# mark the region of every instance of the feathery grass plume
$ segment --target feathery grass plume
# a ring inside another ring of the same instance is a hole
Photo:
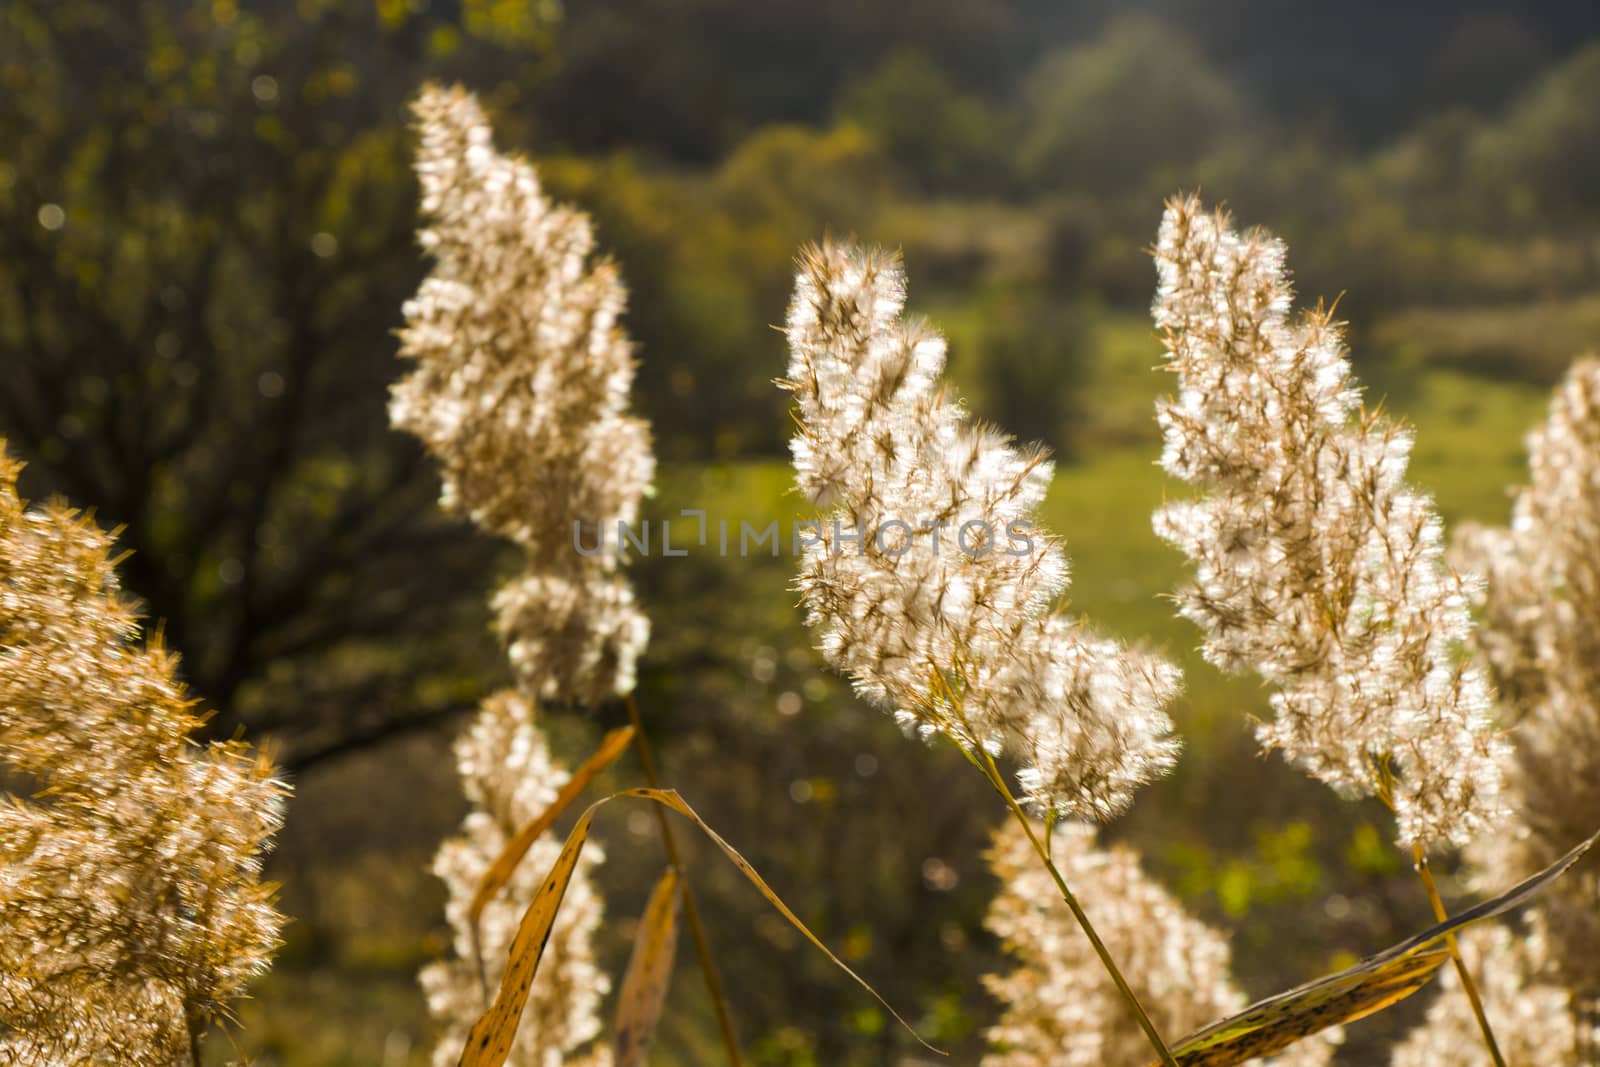
[[[1059,900],[1024,831],[1010,823],[999,832],[987,857],[1002,886],[985,922],[1018,964],[1009,974],[985,976],[986,987],[1004,1006],[1003,1017],[987,1034],[991,1047],[982,1067],[1147,1067],[1151,1051],[1084,935]],[[1184,1034],[1244,1008],[1246,999],[1230,978],[1231,952],[1222,934],[1186,914],[1179,902],[1142,872],[1137,854],[1125,846],[1101,847],[1091,826],[1068,821],[1054,828],[1052,850],[1065,876],[1088,902],[1101,938],[1133,978],[1139,996],[1163,1034]],[[1331,1060],[1338,1038],[1325,1033],[1298,1043],[1269,1061],[1281,1067],[1320,1067]]]
[[[468,909],[482,877],[513,835],[547,808],[570,776],[551,756],[527,702],[515,692],[504,691],[487,698],[477,719],[456,743],[456,755],[472,810],[464,822],[461,836],[444,842],[433,868],[448,888],[447,915],[453,929],[455,958],[427,965],[420,976],[432,1012],[445,1029],[433,1059],[441,1067],[457,1063],[471,1027],[485,1009],[485,988],[496,989],[506,964],[507,952],[527,904],[536,895],[561,850],[561,841],[547,834],[534,843],[505,888],[484,907],[477,935],[483,951],[484,973],[480,980]],[[582,1061],[570,1056],[601,1034],[598,1003],[610,984],[593,960],[592,937],[603,916],[602,902],[592,887],[588,871],[602,858],[598,849],[585,850],[552,931],[547,961],[536,973],[511,1060],[518,1067],[558,1067],[579,1062],[599,1066],[609,1061],[609,1049],[595,1048]]]
[[[1468,852],[1477,880],[1487,888],[1509,884],[1538,870],[1592,831],[1600,805],[1600,360],[1588,359],[1576,363],[1554,396],[1548,421],[1529,437],[1530,483],[1518,493],[1509,529],[1464,528],[1457,537],[1454,558],[1461,567],[1484,573],[1484,618],[1477,641],[1513,727],[1514,754],[1505,777],[1510,814],[1506,828],[1475,843]],[[1553,981],[1572,991],[1583,1020],[1583,1051],[1600,1060],[1600,869],[1589,861],[1554,886],[1535,906],[1535,923],[1544,929]]]
[[[1196,562],[1196,579],[1179,593],[1180,612],[1205,630],[1205,656],[1226,671],[1254,670],[1277,688],[1270,701],[1276,716],[1259,728],[1260,739],[1346,795],[1377,794],[1395,811],[1401,843],[1426,849],[1466,842],[1501,818],[1500,766],[1506,747],[1491,718],[1491,691],[1482,671],[1461,654],[1471,633],[1467,587],[1442,562],[1441,525],[1427,496],[1404,482],[1411,438],[1404,430],[1361,408],[1338,325],[1323,308],[1293,317],[1282,243],[1257,230],[1240,235],[1191,197],[1169,202],[1155,252],[1160,282],[1153,312],[1179,380],[1179,395],[1158,405],[1166,471],[1205,490],[1204,497],[1167,504],[1155,514],[1155,530]]]
[[[457,958],[432,964],[421,975],[431,1011],[445,1025],[434,1062],[452,1065],[502,976],[520,918],[561,849],[554,837],[539,840],[483,914],[475,939],[467,913],[474,892],[510,837],[548,805],[568,776],[551,758],[534,712],[536,700],[593,705],[631,691],[648,627],[620,573],[616,540],[588,555],[577,550],[574,525],[605,530],[632,519],[655,467],[646,424],[626,411],[634,368],[630,344],[618,322],[626,295],[612,265],[591,262],[594,241],[587,216],[547,201],[530,164],[495,151],[488,122],[474,98],[460,89],[427,88],[415,104],[420,144],[417,163],[426,223],[419,236],[436,265],[406,309],[401,354],[417,365],[392,391],[391,421],[421,438],[442,465],[445,507],[522,546],[526,567],[493,600],[519,689],[490,697],[456,750],[464,787],[473,806],[460,836],[442,847],[434,869],[447,884]],[[600,1032],[599,1004],[610,984],[592,962],[591,939],[602,909],[587,872],[599,854],[590,848],[569,886],[508,1061],[520,1067],[610,1063],[609,1049],[588,1046]]]
[[[799,487],[829,515],[805,553],[798,582],[830,663],[853,679],[859,692],[928,734],[944,733],[969,750],[1008,751],[1027,763],[1020,779],[1028,799],[1042,811],[1102,819],[1126,807],[1135,787],[1171,768],[1177,749],[1164,708],[1178,688],[1178,670],[1158,658],[1096,636],[1049,608],[1066,583],[1066,564],[1059,546],[1030,524],[1053,470],[1039,450],[1018,450],[1007,438],[970,420],[939,379],[946,359],[944,341],[924,325],[901,321],[905,283],[897,260],[880,253],[827,244],[803,252],[786,328],[792,358],[784,386],[797,397],[800,430],[791,443]]]
[[[1570,992],[1536,978],[1544,951],[1540,938],[1520,939],[1502,924],[1473,928],[1460,937],[1460,947],[1471,971],[1478,976],[1487,1013],[1508,1065],[1588,1064],[1596,1062],[1580,1053]],[[1489,1067],[1490,1057],[1477,1037],[1478,1028],[1465,997],[1461,996],[1456,972],[1447,970],[1441,981],[1443,987],[1430,1006],[1425,1020],[1393,1050],[1390,1067]]]
[[[17,494],[18,465],[0,444],[0,795],[0,1062],[34,1065],[112,1063],[169,1067],[195,1060],[203,1033],[269,964],[283,920],[273,905],[274,888],[260,881],[261,858],[280,824],[285,788],[266,760],[237,743],[197,744],[192,737],[204,719],[176,677],[176,661],[155,636],[141,643],[137,606],[119,588],[111,536],[60,502],[29,510]]]
[[[392,389],[391,422],[421,438],[441,464],[444,506],[519,544],[527,554],[527,575],[503,588],[494,605],[522,687],[541,697],[594,705],[632,688],[636,660],[648,637],[648,622],[636,608],[628,585],[618,574],[617,520],[632,522],[655,469],[647,424],[627,412],[634,369],[630,343],[619,323],[626,293],[612,263],[590,261],[595,247],[590,222],[582,212],[549,203],[530,164],[495,151],[489,125],[474,97],[461,90],[429,88],[415,104],[420,143],[417,162],[426,222],[419,239],[436,264],[405,311],[402,352],[416,367]],[[576,550],[575,524],[607,533],[601,550],[589,556]]]

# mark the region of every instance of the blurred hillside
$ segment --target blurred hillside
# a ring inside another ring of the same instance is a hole
[[[1247,718],[1265,705],[1255,684],[1222,678],[1190,652],[1198,637],[1160,601],[1183,568],[1148,530],[1163,489],[1151,403],[1167,388],[1147,312],[1155,274],[1146,255],[1165,195],[1192,188],[1285,237],[1303,299],[1337,301],[1370,394],[1417,425],[1416,471],[1450,518],[1504,519],[1525,432],[1571,357],[1600,345],[1600,16],[1593,2],[1299,3],[1290,14],[1261,0],[928,0],[915,6],[859,0],[0,0],[0,432],[25,459],[30,496],[59,492],[125,529],[129,584],[150,604],[199,694],[221,708],[214,727],[275,745],[300,787],[274,870],[295,920],[282,963],[244,1010],[244,1048],[265,1065],[422,1064],[430,1046],[414,968],[445,948],[440,891],[424,868],[462,809],[447,746],[462,711],[502,678],[483,603],[503,560],[497,548],[435,514],[436,478],[383,413],[401,304],[420,279],[405,102],[424,78],[460,80],[485,95],[504,141],[531,154],[552,191],[590,212],[631,288],[630,328],[640,342],[638,398],[667,461],[653,506],[659,518],[689,507],[757,525],[798,512],[785,469],[782,321],[796,247],[832,231],[902,249],[916,309],[951,337],[954,374],[978,414],[1059,453],[1048,518],[1074,561],[1071,606],[1126,637],[1158,642],[1186,664],[1185,760],[1117,826],[1200,914],[1233,929],[1241,979],[1262,995],[1392,940],[1427,917],[1379,811],[1352,807],[1256,751]],[[640,700],[677,786],[841,952],[960,1063],[974,1063],[992,1010],[975,979],[998,958],[979,923],[991,892],[978,855],[1001,812],[954,752],[907,739],[819,665],[788,586],[791,560],[646,559],[637,576],[656,629]],[[785,1066],[898,1063],[911,1049],[875,1008],[810,955],[716,856],[698,849],[695,870],[753,1061]],[[607,816],[608,959],[616,973],[660,857],[648,817]],[[718,1063],[708,1005],[689,973],[674,988],[656,1063]],[[609,708],[592,717],[550,716],[559,748],[575,760],[622,714]],[[1345,1063],[1366,1063],[1409,1015],[1401,1010],[1352,1027]],[[608,784],[637,781],[625,760]]]

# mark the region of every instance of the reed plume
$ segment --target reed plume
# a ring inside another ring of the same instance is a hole
[[[1406,430],[1361,407],[1339,324],[1324,307],[1291,318],[1292,295],[1282,243],[1260,231],[1237,234],[1224,214],[1204,211],[1194,196],[1169,201],[1154,253],[1160,282],[1153,309],[1180,392],[1157,406],[1167,473],[1202,489],[1202,497],[1169,503],[1155,514],[1155,530],[1195,562],[1195,578],[1177,594],[1180,612],[1204,630],[1204,655],[1224,671],[1254,671],[1272,686],[1272,719],[1258,727],[1259,740],[1347,796],[1375,795],[1395,813],[1400,843],[1409,849],[1438,920],[1447,918],[1426,857],[1430,851],[1466,844],[1504,819],[1501,785],[1507,746],[1493,719],[1493,694],[1484,672],[1467,654],[1472,586],[1444,564],[1442,525],[1429,498],[1405,481],[1412,438]],[[1450,951],[1494,1064],[1505,1067],[1471,977],[1451,938]]]
[[[880,253],[826,243],[803,251],[786,330],[792,355],[784,387],[796,396],[799,429],[791,444],[799,487],[826,514],[805,550],[798,583],[828,662],[853,679],[857,691],[927,737],[948,736],[1003,797],[1059,895],[1083,930],[1127,1009],[1165,1065],[1176,1066],[1157,1028],[1043,845],[994,760],[1002,753],[1017,758],[1024,801],[1052,821],[1059,816],[1104,820],[1129,805],[1135,788],[1170,769],[1179,750],[1165,708],[1179,688],[1179,671],[1161,658],[1095,635],[1051,606],[1068,579],[1060,546],[1032,524],[1053,470],[1040,450],[1015,448],[1008,438],[969,419],[942,381],[944,340],[922,323],[903,321],[904,278],[897,260]]]
[[[561,849],[560,840],[548,834],[535,841],[504,889],[486,904],[474,930],[468,911],[478,885],[511,836],[546,809],[570,776],[553,758],[526,698],[513,691],[501,691],[486,699],[476,719],[454,746],[463,786],[471,807],[458,836],[443,843],[432,867],[448,888],[446,915],[452,927],[454,958],[428,964],[419,975],[430,1009],[443,1031],[434,1053],[436,1067],[453,1067],[461,1055],[468,1033],[485,1008],[485,991],[498,987],[509,947],[528,903],[535,897]],[[594,962],[592,940],[603,919],[603,902],[592,884],[592,868],[604,859],[598,847],[585,850],[552,931],[545,960],[534,979],[509,1063],[517,1067],[603,1066],[610,1062],[609,1048],[589,1046],[601,1032],[599,1004],[611,983]]]
[[[1500,692],[1504,718],[1512,725],[1513,752],[1506,769],[1507,824],[1474,844],[1468,853],[1472,878],[1482,889],[1510,884],[1538,870],[1591,832],[1600,804],[1600,359],[1577,361],[1555,393],[1547,421],[1528,437],[1530,482],[1518,492],[1509,528],[1464,527],[1453,548],[1456,562],[1485,576],[1477,648]],[[1532,919],[1545,979],[1571,994],[1582,1055],[1600,1059],[1600,870],[1589,860],[1550,889],[1535,905]]]
[[[1493,925],[1472,929],[1460,937],[1460,948],[1471,972],[1479,976],[1485,1008],[1507,1063],[1519,1066],[1595,1063],[1580,1051],[1572,993],[1539,977],[1547,958],[1543,939],[1520,937],[1504,925]],[[1492,1059],[1477,1038],[1477,1026],[1467,1000],[1460,995],[1460,980],[1455,972],[1447,972],[1440,981],[1443,987],[1431,1004],[1423,1024],[1412,1030],[1392,1052],[1390,1067],[1488,1067]]]
[[[981,1067],[1148,1067],[1151,1053],[1132,1015],[1069,913],[1056,898],[1050,876],[1038,866],[1030,841],[1019,826],[1009,825],[1000,830],[987,857],[1001,887],[985,922],[1017,964],[1007,974],[985,976],[985,986],[1003,1006],[1003,1017],[987,1034],[991,1048]],[[1086,901],[1105,944],[1131,976],[1139,996],[1162,1033],[1183,1034],[1240,1010],[1247,1000],[1231,979],[1231,953],[1223,934],[1188,915],[1177,900],[1142,872],[1138,855],[1126,846],[1102,847],[1092,826],[1067,821],[1054,827],[1051,850],[1067,879]],[[1337,1046],[1337,1032],[1325,1032],[1302,1041],[1268,1061],[1278,1067],[1321,1067],[1329,1062]]]
[[[792,357],[784,385],[797,399],[800,427],[791,444],[799,487],[826,515],[805,551],[799,581],[812,625],[821,628],[823,654],[868,699],[927,735],[946,734],[965,749],[1012,754],[1024,764],[1020,777],[1024,795],[1040,811],[1102,820],[1125,808],[1137,786],[1170,770],[1178,750],[1165,709],[1179,687],[1179,671],[1162,659],[1099,636],[1050,608],[1067,583],[1067,564],[1058,543],[1032,525],[1053,468],[1039,449],[1024,449],[969,418],[941,380],[946,353],[943,339],[923,323],[903,321],[904,278],[898,262],[885,254],[828,244],[803,252],[786,328]]]
[[[198,1064],[201,1036],[270,964],[282,923],[271,886],[260,881],[261,860],[281,822],[285,788],[266,759],[235,742],[201,744],[193,738],[205,719],[177,677],[177,661],[156,635],[142,640],[137,606],[118,584],[112,536],[59,501],[30,510],[16,492],[19,467],[0,444],[0,770],[0,1062],[53,1067],[78,1063],[149,1065]]]
[[[1273,719],[1258,728],[1261,741],[1346,795],[1377,795],[1395,811],[1401,843],[1424,850],[1466,843],[1502,818],[1501,765],[1506,748],[1492,718],[1492,694],[1484,673],[1463,654],[1472,629],[1468,606],[1471,587],[1442,563],[1442,527],[1428,496],[1404,482],[1412,437],[1407,431],[1361,408],[1339,326],[1325,308],[1293,316],[1282,243],[1259,231],[1239,234],[1191,197],[1169,203],[1155,252],[1160,284],[1153,309],[1180,392],[1158,406],[1166,471],[1204,491],[1202,497],[1169,503],[1155,514],[1156,531],[1195,561],[1195,577],[1178,595],[1179,610],[1203,629],[1205,657],[1226,671],[1255,671],[1273,686]]]
[[[434,868],[448,886],[456,958],[431,964],[421,975],[432,1013],[444,1025],[434,1062],[451,1065],[502,976],[518,922],[561,848],[549,835],[535,844],[473,930],[467,908],[485,874],[513,834],[547,806],[568,776],[548,751],[536,714],[537,702],[594,705],[630,692],[649,627],[619,569],[616,542],[591,555],[578,552],[573,541],[575,523],[608,529],[633,518],[654,466],[647,425],[626,411],[633,370],[630,344],[618,322],[626,297],[614,267],[592,259],[594,240],[587,216],[547,201],[531,165],[495,151],[490,126],[475,99],[463,91],[428,88],[415,103],[424,224],[420,240],[435,267],[405,309],[402,354],[416,365],[393,389],[391,420],[421,438],[442,467],[442,506],[521,546],[525,567],[492,601],[519,687],[488,698],[456,750],[463,784],[472,807],[459,837],[443,845]],[[609,1063],[610,1050],[591,1045],[601,1028],[597,1009],[610,984],[594,965],[591,942],[603,911],[588,874],[599,853],[591,847],[571,882],[533,985],[509,1063],[522,1067]]]

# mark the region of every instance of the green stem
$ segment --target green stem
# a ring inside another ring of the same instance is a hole
[[[194,1011],[186,1011],[186,1026],[188,1034],[191,1067],[202,1067],[202,1039],[206,1027],[203,1020]]]
[[[989,753],[981,749],[983,763],[980,768],[999,792],[1026,833],[1036,853],[1056,884],[1061,895],[1089,940],[1105,969],[1110,976],[1165,1067],[1178,1067],[1177,1063],[1137,996],[1125,979],[1059,870],[1051,859],[1049,850],[1042,844],[1034,829],[1032,821],[1022,809],[1010,791]]]
[[[1500,1050],[1488,1019],[1477,987],[1459,951],[1456,939],[1453,934],[1446,938],[1452,961],[1469,1001],[1486,1046],[1496,1067],[1507,1067]],[[1422,879],[1437,921],[1444,922],[1449,918],[1435,883],[1426,855],[1420,846],[1414,844],[1412,850],[1416,868]]]
[[[720,977],[713,958],[701,919],[692,885],[685,878],[682,882],[684,916],[696,949],[699,964],[717,1021],[730,1067],[744,1067]],[[634,696],[630,692],[624,699],[634,731],[634,743],[647,784],[652,788],[659,788],[657,771],[653,750],[647,739]],[[680,857],[665,809],[659,805],[652,805],[657,814],[663,844],[669,863],[682,874]]]

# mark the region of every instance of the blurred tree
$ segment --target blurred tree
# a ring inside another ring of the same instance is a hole
[[[1010,138],[1009,113],[1001,115],[983,100],[964,94],[925,52],[911,50],[896,53],[868,77],[845,88],[839,114],[867,130],[920,188],[935,193],[1003,191],[1007,185],[1006,152]]]
[[[1247,125],[1244,102],[1222,73],[1217,72],[1193,45],[1165,25],[1152,19],[1131,17],[1115,23],[1096,41],[1049,55],[1028,78],[1026,89],[1027,124],[1019,152],[1019,167],[1033,184],[1119,194],[1150,189],[1152,182],[1164,192],[1183,179],[1183,169]]]
[[[722,165],[706,174],[688,175],[642,164],[630,154],[599,161],[565,158],[543,160],[543,178],[557,196],[577,201],[594,215],[602,243],[617,256],[630,287],[629,323],[640,348],[639,404],[655,425],[659,454],[670,460],[781,452],[786,423],[784,397],[770,385],[785,363],[782,337],[769,326],[781,320],[792,289],[792,261],[798,246],[827,232],[866,232],[899,187],[898,173],[874,140],[860,128],[849,124],[823,131],[788,125],[766,127],[742,142]]]
[[[913,16],[896,0],[586,0],[568,5],[553,74],[537,95],[539,116],[551,143],[584,153],[627,148],[685,163],[712,164],[761,126],[776,123],[821,123],[832,115],[841,87],[878,67],[892,52],[920,49],[959,83],[1002,92],[1040,48],[1039,20],[1061,21],[1051,0],[920,0]]]
[[[1499,11],[1467,16],[1426,59],[1423,80],[1417,92],[1417,108],[1444,110],[1464,108],[1484,113],[1492,112],[1521,89],[1548,63],[1548,47],[1521,15],[1512,11]]]
[[[1590,45],[1547,73],[1513,104],[1498,127],[1487,130],[1477,146],[1477,164],[1510,213],[1522,227],[1591,218],[1600,203],[1600,115],[1593,103],[1600,98],[1600,43]]]
[[[1526,66],[1534,50],[1556,60],[1579,48],[1596,33],[1599,10],[1591,0],[1542,0],[1538,3],[1517,3],[1512,0],[1459,0],[1446,6],[1426,0],[1347,0],[1297,5],[1290,19],[1279,0],[1135,0],[1134,6],[1161,17],[1197,43],[1263,111],[1301,131],[1312,130],[1330,147],[1367,150],[1383,145],[1429,114],[1460,106],[1487,109],[1502,107],[1533,68]],[[1483,63],[1465,67],[1475,52]]]
[[[32,462],[25,485],[32,494],[59,493],[124,528],[128,584],[162,623],[196,692],[221,708],[212,731],[275,735],[291,770],[402,730],[433,722],[473,700],[495,657],[476,607],[489,558],[460,531],[434,516],[435,479],[408,442],[386,432],[385,391],[398,372],[390,332],[420,273],[403,105],[422,74],[461,62],[475,33],[526,44],[533,30],[516,4],[474,2],[428,21],[391,2],[263,3],[246,12],[231,0],[164,0],[136,5],[78,0],[10,0],[0,12],[0,73],[8,103],[0,114],[0,349],[9,371],[0,393],[0,428]]]
[[[782,125],[765,128],[742,143],[720,167],[715,178],[720,201],[738,225],[769,227],[792,248],[802,241],[819,238],[824,226],[842,233],[862,230],[896,190],[899,178],[877,142],[860,127],[847,124],[825,131]]]
[[[608,160],[544,159],[541,175],[555,196],[581,203],[594,217],[600,241],[618,259],[629,287],[628,325],[639,346],[638,406],[653,423],[658,455],[667,460],[685,460],[749,450],[775,450],[781,429],[781,405],[768,383],[782,365],[781,340],[765,326],[780,314],[787,294],[780,289],[793,248],[781,250],[757,233],[741,231],[720,207],[708,180],[643,171],[631,157],[620,155]]]
[[[1045,442],[1060,461],[1072,460],[1077,446],[1084,443],[1076,429],[1080,387],[1084,379],[1087,359],[1087,310],[1053,294],[1007,288],[989,294],[984,302],[983,329],[978,345],[980,383],[985,414],[1022,442]]]

